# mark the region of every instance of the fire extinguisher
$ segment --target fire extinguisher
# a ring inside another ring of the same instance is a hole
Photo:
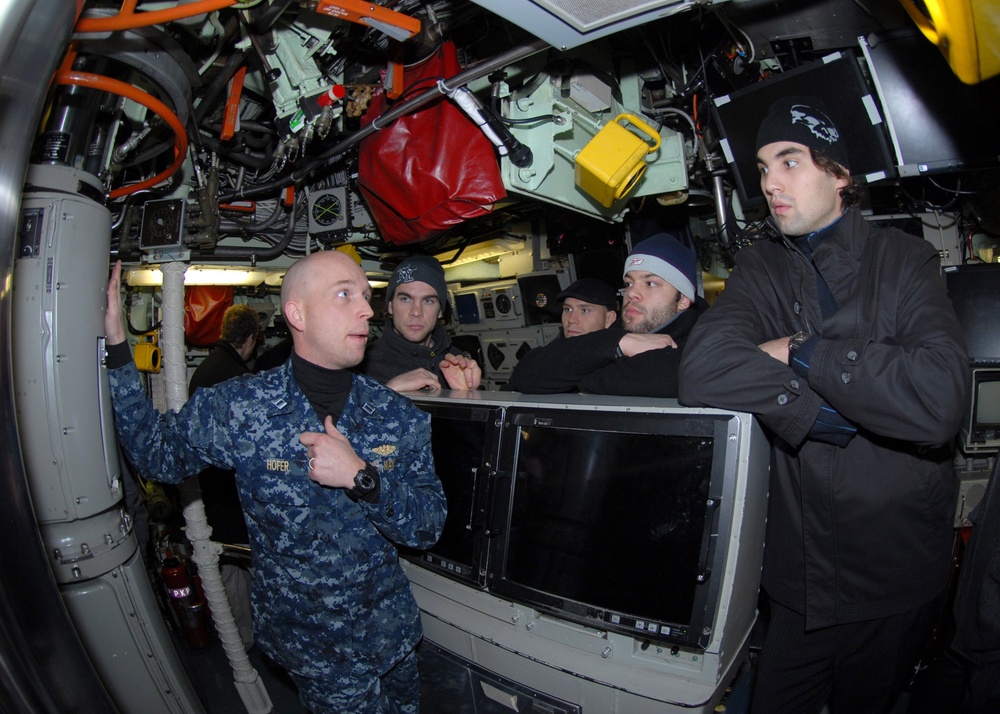
[[[196,648],[206,647],[211,644],[206,619],[206,603],[192,583],[185,562],[168,551],[161,570],[162,577],[181,628],[189,645]]]

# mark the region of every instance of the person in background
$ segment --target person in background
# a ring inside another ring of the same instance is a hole
[[[683,347],[694,324],[707,305],[696,293],[696,256],[692,248],[669,234],[659,233],[639,243],[627,258],[623,273],[625,286],[620,328],[614,327],[560,340],[530,351],[517,363],[505,389],[525,393],[554,393],[577,392],[638,396],[676,397],[678,368]]]
[[[417,255],[404,260],[393,272],[386,290],[387,310],[391,320],[387,321],[381,337],[369,346],[359,371],[397,391],[449,388],[459,390],[478,389],[481,382],[481,369],[475,361],[451,346],[451,338],[442,322],[448,299],[444,270],[434,257]]]
[[[236,304],[229,307],[223,315],[219,342],[195,370],[189,384],[189,397],[199,389],[211,387],[234,377],[249,373],[247,362],[253,354],[260,328],[259,316],[253,308],[245,304]],[[220,543],[234,545],[248,545],[249,538],[236,484],[235,475],[232,470],[209,467],[198,478],[207,519],[212,529],[212,539]],[[220,560],[220,571],[233,616],[245,648],[253,647],[252,618],[250,600],[250,568],[247,560],[224,554]]]
[[[969,382],[964,339],[940,277],[939,256],[932,244],[897,230],[872,227],[856,207],[861,195],[850,177],[847,145],[818,99],[790,96],[774,103],[759,129],[756,144],[761,188],[767,200],[775,236],[741,250],[723,292],[693,330],[680,366],[681,403],[752,412],[769,433],[773,444],[763,581],[770,619],[756,673],[751,712],[819,712],[827,702],[834,712],[888,712],[907,681],[939,612],[950,575],[955,495],[951,444],[960,422]]]
[[[297,261],[286,273],[281,290],[282,313],[293,335],[293,355],[281,367],[198,390],[179,412],[158,413],[145,393],[126,342],[120,306],[120,261],[114,268],[108,288],[107,361],[118,437],[137,471],[154,480],[177,483],[210,465],[235,470],[248,527],[253,557],[252,597],[256,645],[292,676],[304,706],[316,713],[418,712],[420,686],[415,651],[422,634],[418,608],[399,562],[397,547],[428,549],[441,537],[447,505],[431,452],[429,416],[399,394],[351,370],[362,360],[367,340],[371,290],[363,271],[348,255],[328,250]]]
[[[575,337],[611,327],[617,319],[617,295],[615,290],[605,282],[594,278],[584,278],[576,281],[557,295],[557,300],[562,300],[561,319],[563,338]]]
[[[254,360],[253,372],[261,372],[279,366],[290,358],[292,350],[292,338],[289,336],[283,338],[273,345],[260,352]]]

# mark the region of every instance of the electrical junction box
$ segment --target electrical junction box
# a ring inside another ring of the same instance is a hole
[[[506,157],[501,157],[501,172],[508,193],[526,195],[611,223],[622,221],[629,208],[629,200],[616,200],[609,204],[593,195],[604,196],[609,183],[628,190],[617,192],[631,199],[649,196],[682,195],[688,188],[685,138],[678,132],[665,126],[656,133],[660,145],[650,153],[649,146],[623,127],[619,128],[641,144],[644,168],[624,181],[612,178],[623,162],[607,167],[609,148],[602,137],[584,157],[587,172],[595,176],[592,190],[585,190],[576,180],[577,158],[608,124],[608,119],[623,114],[638,116],[642,105],[642,80],[634,70],[622,70],[619,83],[612,89],[608,82],[612,68],[597,68],[588,71],[592,57],[576,57],[582,67],[566,77],[539,72],[536,80],[510,94],[502,103],[503,116],[516,122],[510,128],[511,134],[532,151],[533,161],[529,167],[517,167]],[[616,153],[619,147],[616,140],[611,140]],[[588,154],[594,154],[593,161],[588,163]]]
[[[141,218],[139,243],[140,249],[147,251],[151,250],[181,248],[185,231],[186,203],[183,199],[159,199],[148,201],[143,205]]]
[[[614,121],[604,126],[575,158],[575,184],[606,208],[610,208],[618,201],[626,197],[635,186],[646,170],[646,157],[660,147],[660,135],[638,117],[632,114],[618,114]],[[637,135],[618,122],[625,120],[646,134],[647,139]]]

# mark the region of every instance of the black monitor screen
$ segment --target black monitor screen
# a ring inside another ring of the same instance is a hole
[[[478,296],[474,293],[455,294],[455,307],[459,324],[464,325],[475,325],[480,323]]]
[[[1000,76],[974,85],[967,85],[957,78],[939,49],[926,39],[916,27],[877,33],[862,39],[862,46],[869,63],[874,85],[881,102],[894,147],[900,176],[911,176],[1000,164],[1000,137],[996,123],[1000,110]]]
[[[1000,429],[1000,378],[996,381],[984,381],[977,384],[976,405],[976,413],[975,418],[977,426],[981,428],[987,428]]]
[[[857,60],[845,53],[834,53],[826,58],[810,62],[724,96],[714,97],[712,105],[713,112],[723,138],[722,147],[737,184],[744,207],[762,206],[764,202],[756,160],[756,138],[758,129],[773,103],[779,98],[800,95],[816,97],[822,100],[832,120],[844,138],[848,150],[851,174],[871,182],[890,177],[895,174],[886,131],[873,94],[862,76]]]
[[[986,264],[950,266],[944,270],[948,293],[967,341],[970,362],[975,365],[1000,365],[1000,265]]]
[[[447,501],[447,515],[441,538],[430,550],[415,555],[424,564],[459,578],[480,582],[475,539],[482,529],[485,516],[478,495],[489,478],[488,465],[495,447],[490,436],[490,429],[498,417],[499,410],[482,408],[447,408],[419,405],[431,412],[432,448],[436,471],[441,481]]]
[[[567,616],[601,620],[604,624],[634,633],[637,628],[650,637],[688,638],[706,562],[712,516],[708,505],[716,437],[712,434],[665,434],[520,425],[501,586],[529,600]]]

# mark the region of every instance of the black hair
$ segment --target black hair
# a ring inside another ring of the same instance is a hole
[[[840,193],[844,207],[850,207],[860,203],[864,195],[860,180],[853,177],[847,169],[818,149],[809,148],[812,159],[817,166],[828,174],[836,178],[846,178],[849,184],[840,190]]]

